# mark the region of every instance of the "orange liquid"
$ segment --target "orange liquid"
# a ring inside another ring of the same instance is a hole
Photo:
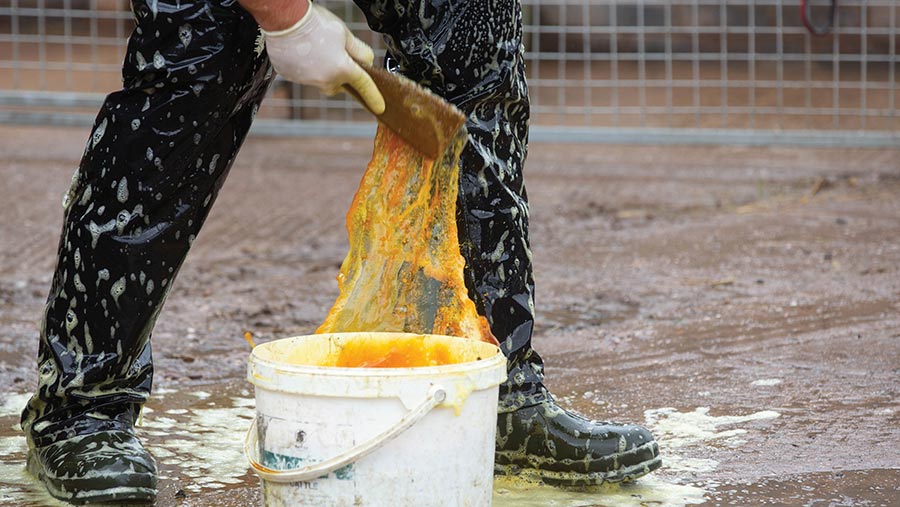
[[[449,347],[443,343],[427,343],[423,340],[418,338],[402,338],[389,341],[362,340],[350,340],[345,343],[334,365],[338,367],[391,368],[402,368],[435,366],[458,363]]]
[[[372,157],[348,212],[346,219],[350,248],[337,277],[340,294],[317,333],[380,331],[447,335],[474,339],[496,344],[486,319],[478,314],[468,295],[463,276],[465,262],[461,255],[457,234],[456,215],[460,153],[466,141],[466,131],[461,129],[445,153],[436,160],[426,158],[389,130],[379,125]],[[348,350],[346,365],[390,367],[442,364],[442,352],[417,348],[415,344],[403,342],[390,346]]]

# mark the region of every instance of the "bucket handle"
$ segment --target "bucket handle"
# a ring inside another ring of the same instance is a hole
[[[425,399],[417,406],[405,414],[394,426],[365,442],[352,448],[338,456],[304,467],[285,470],[278,470],[267,467],[257,461],[255,457],[258,446],[258,435],[257,428],[258,416],[255,417],[245,437],[244,452],[251,466],[260,478],[267,481],[278,483],[302,482],[319,478],[331,472],[358,460],[380,448],[397,437],[424,417],[436,406],[446,399],[447,392],[441,385],[432,385]]]

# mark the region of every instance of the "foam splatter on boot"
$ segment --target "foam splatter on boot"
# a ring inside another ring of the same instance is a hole
[[[626,482],[642,476],[660,467],[661,461],[657,444],[649,431],[639,426],[593,421],[567,411],[558,406],[548,392],[539,403],[499,414],[495,460],[495,473],[503,475],[518,475],[525,478],[538,479],[548,484],[572,486],[597,485],[607,482]]]

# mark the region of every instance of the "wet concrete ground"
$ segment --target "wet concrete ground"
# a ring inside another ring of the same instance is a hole
[[[665,467],[634,485],[565,492],[497,481],[494,505],[703,505],[900,506],[900,180],[900,150],[837,150],[550,145],[534,143],[527,168],[536,274],[538,319],[535,344],[546,360],[549,386],[569,406],[593,418],[633,421],[651,426],[661,443]],[[247,472],[241,453],[243,434],[252,416],[252,387],[242,380],[249,348],[242,335],[249,330],[259,342],[313,332],[338,294],[334,278],[347,246],[342,220],[372,148],[365,140],[267,139],[250,139],[181,273],[154,332],[155,393],[140,429],[162,466],[160,506],[244,506],[256,502],[256,479]],[[0,505],[52,505],[21,470],[24,440],[15,428],[17,414],[34,383],[37,323],[49,283],[62,216],[61,200],[82,150],[87,131],[1,127],[0,142],[0,384]]]

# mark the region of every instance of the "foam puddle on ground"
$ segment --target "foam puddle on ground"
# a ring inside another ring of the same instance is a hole
[[[0,505],[19,506],[62,507],[71,507],[71,504],[66,503],[56,500],[47,493],[45,488],[36,481],[26,470],[24,465],[26,450],[25,439],[20,430],[16,436],[0,436]]]
[[[494,482],[493,505],[499,507],[633,507],[659,506],[680,507],[705,503],[706,490],[690,485],[678,485],[655,478],[651,475],[640,479],[631,484],[607,485],[576,490],[567,490],[548,486],[538,485],[513,479],[497,478]]]
[[[4,398],[0,403],[0,417],[13,416],[19,416],[24,408],[31,395],[30,393],[17,393],[13,394],[6,394]]]
[[[781,415],[777,412],[768,410],[742,416],[710,416],[710,407],[698,407],[692,412],[680,412],[672,408],[662,408],[645,411],[645,419],[648,426],[653,429],[655,437],[665,444],[666,449],[677,449],[715,440],[728,447],[735,448],[747,442],[740,437],[749,431],[742,428],[718,429],[722,426],[732,426],[743,423],[777,418]]]
[[[241,484],[248,471],[248,466],[243,453],[243,435],[255,415],[253,399],[231,396],[230,407],[213,406],[208,408],[177,408],[153,411],[145,408],[143,419],[139,427],[141,435],[149,436],[148,449],[164,467],[160,467],[160,480],[177,479],[168,470],[176,471],[187,479],[181,489],[196,493],[204,489],[219,489],[230,485]],[[202,391],[192,394],[199,400],[207,400],[211,395]]]
[[[710,415],[710,407],[698,407],[693,411],[681,412],[673,408],[667,407],[645,411],[645,425],[651,429],[659,442],[665,473],[680,476],[706,477],[705,487],[712,488],[717,484],[710,478],[718,467],[719,462],[710,458],[690,457],[683,455],[708,451],[711,446],[725,447],[731,449],[738,448],[747,442],[741,437],[747,434],[750,430],[734,426],[750,422],[774,419],[781,416],[777,411],[765,410],[746,415],[730,415],[714,416]]]

